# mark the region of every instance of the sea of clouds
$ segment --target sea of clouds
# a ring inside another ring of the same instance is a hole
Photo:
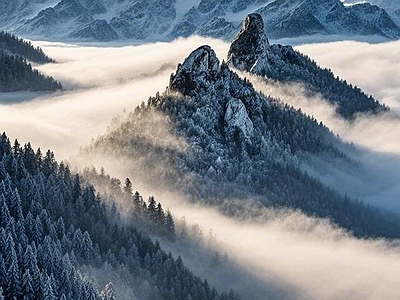
[[[198,223],[205,233],[211,230],[215,233],[216,247],[227,254],[237,267],[224,266],[218,269],[196,262],[193,256],[173,244],[164,244],[175,253],[183,256],[187,264],[220,288],[232,288],[237,290],[247,299],[398,299],[400,295],[399,277],[400,267],[400,249],[382,240],[364,240],[356,239],[328,223],[305,216],[298,212],[271,211],[276,217],[265,223],[239,222],[221,215],[213,209],[193,206],[177,195],[164,194],[159,191],[155,195],[179,219],[184,215],[188,223]],[[58,63],[38,66],[39,70],[60,80],[65,90],[54,93],[12,93],[0,95],[0,130],[23,143],[30,141],[34,148],[53,149],[58,160],[68,159],[79,153],[79,148],[88,144],[92,139],[105,132],[112,119],[125,110],[130,111],[158,91],[162,92],[168,84],[169,76],[191,51],[203,44],[210,44],[221,60],[225,58],[229,45],[221,41],[196,37],[169,42],[138,45],[101,45],[84,44],[78,45],[44,42],[34,42]],[[398,118],[385,116],[361,117],[352,123],[345,122],[336,115],[333,108],[317,95],[307,98],[300,85],[267,85],[256,78],[249,77],[257,89],[283,100],[311,115],[328,126],[345,141],[352,142],[365,150],[360,160],[367,165],[378,185],[362,192],[363,183],[356,185],[359,195],[363,195],[363,200],[397,209],[400,192],[399,180],[400,138],[400,123]],[[330,68],[333,72],[392,108],[393,112],[400,113],[400,42],[373,43],[346,41],[340,42],[300,44],[296,48],[314,59],[323,67]],[[124,171],[112,170],[112,175],[122,178],[132,176]]]

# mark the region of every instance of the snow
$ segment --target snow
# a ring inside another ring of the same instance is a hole
[[[57,5],[60,1],[58,0],[49,0],[49,1],[42,3],[34,3],[29,6],[30,10],[30,13],[25,16],[26,19],[32,18],[37,15],[40,11],[50,7],[53,7]]]
[[[180,70],[184,70],[186,71],[199,73],[204,72],[215,71],[219,71],[219,63],[217,59],[214,51],[208,46],[202,46],[193,52],[184,62]]]
[[[232,11],[225,13],[227,14],[223,17],[228,21],[234,23],[241,23],[244,18],[249,14],[254,12],[271,3],[275,1],[273,0],[267,0],[262,4],[256,5],[252,5],[242,11],[237,13],[233,13]]]
[[[250,141],[251,137],[253,136],[254,130],[253,124],[248,115],[246,109],[244,105],[240,100],[233,98],[228,102],[224,119],[227,124],[228,130],[230,129],[239,128],[243,133],[246,139],[246,140]]]
[[[290,29],[280,33],[278,28],[283,21],[282,17],[291,15],[299,7],[312,5],[311,12],[328,30],[329,34],[341,34],[345,35],[361,33],[373,22],[369,21],[367,25],[363,24],[355,24],[349,28],[342,16],[336,16],[336,21],[326,22],[326,16],[334,3],[341,3],[334,0],[319,0],[318,4],[308,1],[293,1],[284,5],[275,4],[279,7],[277,11],[266,9],[267,4],[273,4],[274,0],[240,2],[246,8],[238,12],[233,12],[233,4],[240,3],[235,1],[232,5],[225,4],[222,0],[216,1],[217,7],[212,11],[204,14],[197,11],[191,18],[187,13],[192,9],[196,10],[201,0],[175,0],[170,9],[176,11],[176,16],[166,20],[164,16],[159,16],[154,10],[158,2],[154,0],[154,5],[143,11],[143,21],[136,15],[131,17],[123,18],[124,25],[120,28],[111,27],[123,38],[132,38],[122,34],[125,28],[130,32],[129,28],[135,28],[143,22],[157,25],[137,29],[143,31],[145,36],[137,41],[143,43],[155,41],[165,41],[180,37],[179,32],[174,34],[174,29],[182,25],[184,20],[196,26],[189,30],[188,34],[200,33],[204,35],[230,40],[234,35],[238,26],[248,13],[258,12],[269,19],[265,23],[273,27],[281,37],[290,34]],[[10,16],[3,16],[3,29],[12,30],[17,34],[32,38],[40,39],[46,36],[47,39],[64,39],[78,28],[74,26],[75,18],[69,19],[70,27],[66,27],[65,24],[54,24],[54,31],[45,34],[35,27],[29,28],[25,31],[18,31],[22,23],[33,18],[42,10],[49,7],[53,7],[61,0],[48,0],[43,3],[30,3],[28,7],[22,11],[15,12]],[[100,0],[106,9],[105,13],[93,14],[94,18],[100,20],[104,19],[109,23],[113,18],[121,16],[121,12],[132,6],[136,1],[124,0],[120,1],[112,0]],[[369,2],[383,6],[394,21],[400,24],[400,4],[383,0],[373,0]],[[231,25],[225,30],[214,30],[208,27],[210,20],[215,20],[216,16],[222,18]],[[360,1],[348,0],[343,3],[348,6]],[[377,25],[382,31],[385,35],[385,25]],[[327,33],[311,29],[311,33]],[[301,23],[305,20],[293,20]],[[317,5],[322,12],[316,10]],[[366,16],[367,21],[371,17]]]

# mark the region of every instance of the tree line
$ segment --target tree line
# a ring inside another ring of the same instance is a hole
[[[85,276],[80,270],[85,266],[106,270],[127,270],[125,279],[135,288],[133,297],[144,299],[238,299],[235,292],[219,293],[206,281],[194,275],[183,263],[181,258],[176,258],[162,250],[158,242],[152,241],[149,236],[138,230],[132,222],[122,222],[119,212],[113,208],[112,202],[100,197],[92,185],[87,184],[79,174],[73,174],[68,166],[62,162],[58,163],[53,152],[49,150],[44,153],[39,148],[35,152],[30,143],[21,146],[16,139],[12,145],[4,132],[0,137],[0,299],[15,299],[19,300],[38,299],[52,300],[59,299],[114,299],[118,296],[117,283],[99,287],[96,280]],[[154,222],[160,222],[161,209],[154,209],[160,206],[152,200],[146,206],[146,213],[154,212]]]

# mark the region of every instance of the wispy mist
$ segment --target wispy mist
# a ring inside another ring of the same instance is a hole
[[[365,92],[372,95],[380,101],[388,105],[394,110],[399,112],[400,106],[400,78],[399,74],[400,58],[400,41],[372,44],[368,43],[349,41],[339,42],[301,45],[295,48],[314,59],[321,66],[325,68],[329,68],[337,75],[351,83],[358,86]]]
[[[360,240],[353,238],[348,234],[324,221],[307,217],[298,212],[271,210],[265,209],[265,215],[269,216],[269,221],[262,223],[247,221],[235,221],[212,210],[188,204],[175,195],[171,197],[165,195],[156,195],[174,212],[176,217],[185,216],[187,222],[198,223],[205,234],[211,230],[215,235],[215,241],[219,250],[226,253],[235,267],[230,268],[224,264],[213,267],[190,263],[192,256],[183,250],[176,251],[181,255],[201,273],[208,277],[213,276],[213,281],[217,284],[238,289],[243,296],[253,299],[386,299],[396,299],[400,292],[397,281],[400,264],[400,248],[385,243],[379,240]],[[229,282],[229,279],[238,281]]]
[[[195,37],[188,39],[178,40],[172,43],[159,43],[136,46],[124,45],[112,47],[97,47],[89,45],[73,45],[60,43],[34,42],[35,46],[39,45],[47,54],[55,59],[58,63],[36,66],[40,71],[61,81],[66,91],[53,94],[25,93],[0,95],[0,113],[2,117],[0,121],[1,131],[6,131],[11,138],[17,138],[22,142],[30,141],[34,147],[49,148],[53,150],[59,160],[69,157],[78,153],[79,147],[87,145],[92,139],[105,132],[106,128],[113,118],[124,110],[131,111],[143,101],[147,101],[149,96],[154,96],[157,91],[163,92],[168,84],[170,74],[176,70],[176,66],[194,49],[203,44],[210,44],[220,56],[226,53],[227,44],[217,40]]]
[[[382,241],[358,240],[325,222],[307,217],[297,212],[265,211],[272,217],[264,224],[232,220],[212,210],[198,207],[194,208],[179,197],[158,193],[155,197],[174,213],[176,218],[183,216],[191,223],[198,223],[205,233],[212,229],[216,236],[217,247],[228,254],[238,267],[228,276],[223,271],[230,272],[229,265],[215,271],[198,266],[198,271],[213,278],[213,283],[228,284],[220,278],[236,278],[229,287],[237,289],[246,297],[246,291],[251,291],[252,299],[398,299],[400,292],[398,282],[400,266],[400,249]],[[43,47],[45,52],[57,60],[58,64],[41,66],[40,71],[55,77],[63,83],[65,91],[47,95],[18,94],[16,99],[9,94],[7,104],[0,104],[0,128],[13,138],[17,138],[22,142],[31,141],[34,147],[49,148],[54,150],[58,159],[66,158],[78,152],[79,147],[87,145],[91,139],[104,132],[111,120],[125,108],[129,111],[155,93],[164,90],[175,67],[194,49],[203,44],[210,44],[216,51],[221,60],[225,57],[229,45],[218,41],[195,37],[172,42],[133,46],[98,47],[85,45],[54,44],[45,42],[34,43]],[[366,148],[365,157],[360,157],[372,173],[367,176],[375,177],[378,185],[363,191],[363,199],[395,206],[400,195],[398,161],[400,157],[399,120],[389,116],[363,117],[350,124],[337,117],[333,108],[317,95],[311,98],[297,85],[266,84],[250,77],[256,88],[271,96],[280,98],[321,120],[344,139]],[[331,68],[333,72],[366,91],[395,110],[400,112],[400,46],[399,42],[379,44],[369,44],[356,42],[335,42],[337,43],[302,45],[297,48],[316,60],[321,66]],[[113,176],[134,178],[134,174],[113,170]],[[146,194],[153,194],[153,190],[142,189],[134,183],[134,187]],[[362,181],[357,186],[358,191],[364,186]],[[10,100],[20,102],[11,105]]]

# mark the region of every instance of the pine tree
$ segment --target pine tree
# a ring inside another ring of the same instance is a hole
[[[154,196],[150,196],[148,201],[147,212],[150,220],[154,222],[156,222],[157,218],[156,203]]]
[[[67,300],[66,296],[64,295],[66,294],[62,294],[59,300]]]
[[[112,282],[109,282],[101,292],[100,297],[101,295],[102,300],[116,300],[114,289]]]
[[[6,264],[9,266],[7,272],[7,282],[5,286],[5,295],[7,299],[11,299],[14,297],[19,298],[20,295],[22,290],[21,285],[21,277],[20,270],[18,266],[17,256],[15,251],[12,247],[11,252],[8,256],[10,258],[6,259]]]
[[[166,223],[166,219],[163,208],[161,203],[158,203],[158,204],[156,208],[155,215],[157,225],[161,228],[159,229],[164,229],[165,223]]]
[[[129,178],[126,178],[123,190],[126,196],[127,196],[131,197],[133,192],[132,187],[132,183]]]
[[[6,266],[2,255],[0,255],[0,287],[1,287],[5,286],[8,279],[7,276]]]
[[[14,189],[11,196],[9,209],[10,209],[11,216],[17,221],[23,218],[22,206],[22,202],[19,194],[17,189]]]
[[[82,257],[86,260],[92,259],[94,256],[94,250],[93,246],[92,241],[88,232],[86,230],[83,234],[82,241]]]
[[[16,138],[14,142],[13,149],[12,147],[13,154],[17,156],[22,153],[22,149],[20,144]]]
[[[145,204],[142,197],[138,191],[137,191],[133,194],[132,201],[133,201],[134,213],[136,213],[138,215],[142,215],[144,206]]]
[[[175,239],[175,223],[172,214],[171,215],[170,211],[167,211],[166,219],[165,223],[166,221],[165,227],[167,235],[170,239]]]
[[[49,150],[47,151],[42,163],[43,164],[42,169],[43,173],[47,176],[48,176],[51,174],[56,172],[57,168],[57,163],[55,160],[55,156],[53,152]]]
[[[57,298],[54,289],[54,284],[52,279],[51,276],[47,276],[45,273],[43,276],[44,284],[42,288],[43,300],[57,300]]]
[[[32,278],[30,274],[30,270],[26,268],[25,272],[22,277],[22,293],[24,296],[24,300],[34,300],[35,298],[35,292],[32,285]]]
[[[0,195],[0,226],[4,228],[6,227],[11,217],[9,209],[5,198],[3,194],[1,192]]]

